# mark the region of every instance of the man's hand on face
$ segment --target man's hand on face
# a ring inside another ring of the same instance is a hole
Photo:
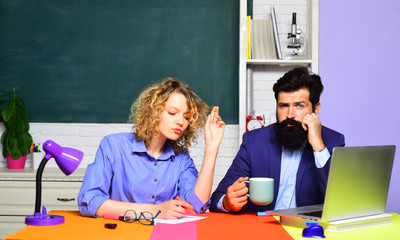
[[[318,117],[315,113],[305,115],[303,120],[302,125],[305,130],[308,130],[308,140],[312,147],[314,151],[318,152],[323,150],[325,147],[321,134],[321,123]]]
[[[247,204],[247,198],[248,189],[243,181],[245,181],[249,179],[248,177],[240,177],[230,186],[228,188],[223,200],[223,205],[226,210],[233,212],[239,211],[243,206]]]

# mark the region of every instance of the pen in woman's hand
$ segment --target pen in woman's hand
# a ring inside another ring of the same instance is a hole
[[[196,214],[193,209],[183,206],[180,207],[184,208],[187,212],[194,214]],[[179,196],[178,196],[173,200],[180,200],[185,201]]]

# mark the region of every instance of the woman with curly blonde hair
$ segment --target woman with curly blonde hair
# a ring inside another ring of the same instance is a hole
[[[159,122],[159,117],[163,109],[164,105],[171,93],[175,92],[180,93],[187,99],[188,108],[187,116],[189,119],[189,126],[180,138],[176,141],[172,142],[175,151],[187,150],[191,144],[197,137],[197,131],[204,126],[204,123],[206,119],[206,114],[209,110],[208,105],[203,102],[192,90],[189,86],[181,83],[178,79],[172,78],[166,78],[161,83],[155,84],[143,91],[137,100],[131,105],[131,113],[129,117],[130,122],[134,123],[134,131],[137,139],[145,142],[150,142],[152,138],[160,134],[157,129]]]
[[[88,166],[84,181],[78,197],[79,208],[82,215],[87,216],[102,216],[106,214],[110,214],[122,216],[129,210],[134,210],[138,215],[143,212],[150,212],[155,216],[159,213],[158,217],[170,219],[179,218],[187,211],[193,210],[198,213],[206,211],[209,207],[215,163],[219,147],[223,136],[225,125],[220,116],[218,107],[214,107],[207,118],[206,114],[209,110],[209,106],[199,98],[188,85],[184,84],[176,78],[167,78],[159,83],[155,84],[144,90],[132,105],[129,121],[133,123],[133,133],[119,133],[106,136],[101,142],[94,162]],[[197,137],[197,132],[204,127],[205,146],[203,163],[200,172],[196,170],[193,160],[189,157],[188,149]]]

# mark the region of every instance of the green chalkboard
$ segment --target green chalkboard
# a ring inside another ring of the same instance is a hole
[[[238,123],[238,42],[239,20],[239,0],[97,0],[93,1],[77,0],[40,0],[36,1],[16,0],[1,0],[0,5],[0,74],[1,90],[18,86],[20,94],[27,103],[29,121],[34,122],[121,123],[127,122],[131,104],[145,87],[166,77],[176,77],[189,84],[200,97],[211,106],[220,105],[221,114],[226,123]]]

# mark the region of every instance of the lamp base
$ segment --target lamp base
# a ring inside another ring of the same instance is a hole
[[[36,214],[29,216],[28,215],[25,219],[25,224],[30,225],[41,226],[45,226],[63,224],[64,222],[64,216],[58,215],[51,215],[45,214],[41,215],[40,213],[36,212],[34,213]]]

